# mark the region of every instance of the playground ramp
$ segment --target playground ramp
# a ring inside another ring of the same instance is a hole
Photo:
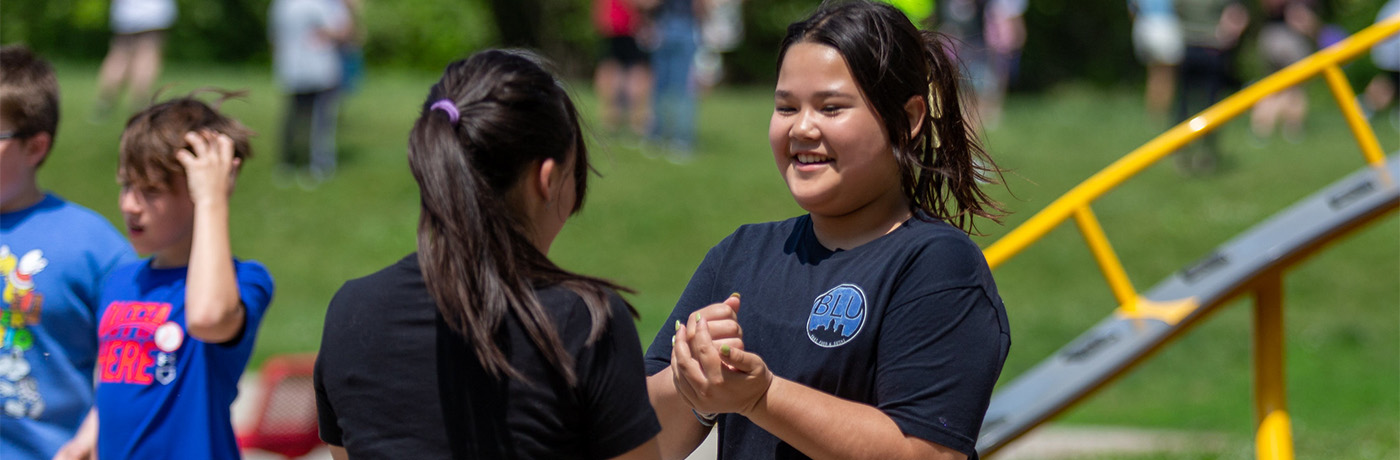
[[[993,397],[976,447],[982,454],[990,453],[1074,404],[1125,371],[1212,310],[1240,294],[1265,274],[1291,265],[1330,242],[1400,207],[1400,155],[1391,155],[1380,169],[1369,165],[1306,198],[1221,245],[1205,257],[1165,279],[1143,295],[1144,302],[1135,312],[1119,309],[1052,355],[999,390]]]

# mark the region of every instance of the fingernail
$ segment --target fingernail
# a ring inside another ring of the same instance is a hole
[[[675,340],[675,336],[672,336],[671,339],[671,346],[674,347],[676,339]]]
[[[721,347],[721,353],[726,356],[728,356],[729,355],[731,350],[729,345],[726,344]]]
[[[736,298],[740,298],[741,296],[739,292],[733,292],[730,297]]]
[[[676,320],[674,326],[676,331],[679,331],[682,325],[682,323],[678,320]]]

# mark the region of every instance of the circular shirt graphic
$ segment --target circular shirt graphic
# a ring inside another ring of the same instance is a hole
[[[157,348],[164,352],[172,353],[178,349],[182,345],[184,338],[184,333],[181,327],[175,322],[166,322],[157,328],[154,336],[154,340]]]
[[[841,284],[818,296],[814,301],[807,324],[807,336],[817,345],[828,348],[842,345],[848,342],[858,334],[862,328],[866,317],[866,297],[862,289],[852,284]]]

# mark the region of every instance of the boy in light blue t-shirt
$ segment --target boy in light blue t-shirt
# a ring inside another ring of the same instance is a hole
[[[88,209],[41,190],[36,173],[51,151],[59,117],[58,85],[50,65],[21,46],[0,47],[0,291],[4,291],[0,301],[0,460],[49,460],[73,436],[93,403],[93,370],[97,352],[96,313],[102,279],[117,265],[135,259],[132,249],[106,219]]]
[[[248,129],[201,101],[190,96],[159,103],[131,117],[120,141],[118,180],[122,187],[119,201],[132,246],[150,258],[119,267],[108,277],[99,305],[96,415],[96,452],[101,459],[236,459],[240,457],[231,423],[231,405],[237,393],[237,383],[249,360],[260,323],[274,293],[271,276],[260,263],[232,258],[229,237],[229,200],[240,163],[249,156]]]

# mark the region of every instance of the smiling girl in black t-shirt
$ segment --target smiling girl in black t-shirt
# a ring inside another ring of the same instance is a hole
[[[977,187],[1000,174],[978,143],[963,110],[958,88],[959,68],[941,35],[916,29],[902,13],[887,4],[858,1],[827,5],[807,19],[791,25],[779,53],[779,66],[769,138],[775,162],[796,202],[810,214],[783,221],[743,226],[707,253],[666,324],[648,350],[648,390],[664,427],[661,442],[666,457],[680,456],[695,448],[713,423],[720,423],[720,458],[976,458],[975,440],[1010,344],[1007,316],[982,253],[966,234],[974,230],[973,216],[997,219],[1003,210]]]

